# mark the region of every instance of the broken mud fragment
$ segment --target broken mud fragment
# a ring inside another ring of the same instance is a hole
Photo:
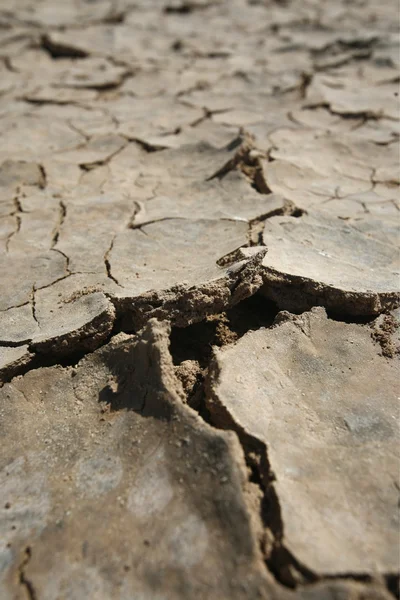
[[[168,327],[152,321],[138,337],[122,335],[80,362],[75,369],[54,367],[32,371],[1,390],[2,423],[7,441],[1,455],[4,503],[1,527],[7,561],[1,580],[2,597],[8,598],[12,592],[12,582],[28,540],[32,549],[31,558],[23,570],[38,595],[57,597],[64,589],[77,598],[83,594],[89,580],[99,598],[137,594],[154,597],[167,591],[170,598],[226,597],[241,598],[244,592],[252,597],[268,598],[269,582],[253,532],[252,518],[248,512],[244,496],[245,472],[242,452],[235,435],[214,430],[181,403],[182,388],[175,377],[168,349]],[[50,563],[53,575],[50,581],[46,575]],[[102,525],[98,521],[99,511],[103,514]],[[132,547],[133,537],[139,542]]]
[[[281,308],[298,313],[320,304],[335,313],[351,315],[374,315],[399,305],[398,282],[399,272],[398,253],[396,247],[390,243],[390,239],[385,243],[360,231],[343,221],[315,215],[304,215],[300,218],[286,217],[273,217],[266,222],[262,240],[269,249],[263,261],[265,284],[262,291]]]
[[[115,317],[115,310],[113,305],[102,293],[94,293],[80,298],[72,303],[67,303],[57,311],[57,323],[49,323],[46,328],[47,319],[43,319],[39,311],[38,318],[40,333],[32,338],[30,345],[32,351],[43,354],[64,355],[83,350],[88,351],[93,350],[99,346],[105,341],[111,332]]]
[[[162,290],[144,291],[139,297],[128,292],[116,292],[113,298],[117,311],[123,318],[123,329],[140,328],[149,318],[154,317],[161,319],[169,318],[173,324],[182,327],[201,320],[206,316],[221,312],[257,292],[262,284],[261,262],[266,249],[260,248],[253,257],[235,262],[227,267],[213,266],[207,270],[200,264],[196,275],[198,283],[190,280],[194,273],[182,261],[180,268],[184,267],[187,274],[182,283],[173,285]],[[171,276],[165,268],[164,278]]]
[[[396,419],[398,415],[397,395],[398,361],[384,359],[373,340],[368,326],[340,323],[328,319],[323,308],[298,316],[280,312],[275,327],[248,333],[233,346],[217,350],[209,371],[207,406],[213,422],[221,427],[235,430],[242,439],[253,438],[254,442],[265,446],[265,466],[260,473],[265,486],[273,486],[278,522],[268,522],[272,512],[266,514],[266,525],[273,530],[276,547],[282,546],[302,569],[319,577],[352,574],[365,575],[369,572],[392,573],[397,570],[397,513],[398,491],[395,483],[399,467]]]
[[[10,381],[14,376],[23,371],[23,370],[32,360],[34,356],[29,350],[28,345],[17,346],[15,347],[2,345],[0,349],[0,382]]]

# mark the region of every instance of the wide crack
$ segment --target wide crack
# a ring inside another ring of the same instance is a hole
[[[171,343],[170,350],[176,370],[176,375],[181,381],[187,396],[187,401],[189,405],[201,411],[202,415],[206,415],[207,411],[204,400],[204,385],[214,346],[219,347],[234,343],[249,331],[270,326],[278,311],[277,306],[257,293],[224,312],[208,316],[202,321],[183,328],[173,327],[171,333]]]
[[[211,382],[218,378],[218,366],[213,357],[213,349],[234,344],[249,331],[272,326],[279,311],[276,305],[258,293],[223,313],[209,316],[203,321],[182,329],[172,327],[170,339],[170,350],[175,368],[176,375],[181,382],[186,396],[186,402],[209,424],[218,429],[234,431],[237,435],[242,447],[248,471],[248,482],[258,487],[260,491],[259,516],[265,530],[260,537],[259,542],[266,567],[279,584],[291,589],[329,580],[350,580],[370,584],[381,581],[370,574],[340,573],[333,575],[326,575],[314,572],[299,561],[285,546],[284,526],[279,499],[274,484],[275,476],[268,458],[268,448],[262,441],[249,434],[236,422],[215,396]],[[389,592],[399,599],[399,577],[394,574],[386,574],[383,579]],[[384,314],[383,319],[383,331],[388,335],[393,333],[393,318],[389,322]],[[351,319],[343,317],[348,322],[370,323],[371,319]],[[372,335],[378,335],[375,330]]]
[[[261,493],[259,515],[264,527],[264,532],[259,541],[260,546],[267,568],[281,584],[294,588],[296,584],[316,581],[317,578],[296,562],[282,545],[283,527],[279,503],[273,484],[274,477],[267,458],[267,450],[264,444],[248,434],[234,422],[226,411],[210,411],[207,402],[212,394],[209,377],[213,364],[213,348],[234,344],[249,331],[272,326],[278,311],[276,305],[258,294],[255,295],[222,314],[208,316],[205,321],[183,329],[173,328],[171,332],[170,349],[178,379],[182,382],[187,402],[207,423],[219,429],[235,431],[242,446],[248,471],[248,482],[258,486]]]
[[[242,446],[248,471],[248,482],[260,489],[259,517],[263,527],[263,532],[258,541],[268,570],[281,585],[293,589],[320,581],[349,579],[367,583],[375,581],[370,575],[342,574],[327,577],[313,572],[297,560],[287,549],[284,542],[284,528],[279,501],[274,485],[274,474],[268,458],[268,449],[264,443],[244,430],[217,401],[212,410],[208,407],[213,398],[211,375],[218,377],[217,366],[213,358],[213,348],[235,344],[244,335],[250,331],[272,326],[279,311],[276,305],[257,293],[222,313],[207,315],[202,321],[183,328],[172,327],[170,339],[170,350],[177,377],[182,382],[186,397],[186,402],[208,423],[217,429],[230,430],[236,433]],[[83,351],[72,353],[66,357],[56,359],[49,355],[37,355],[22,372],[57,364],[64,366],[75,366],[88,352]],[[29,547],[26,552],[26,556],[20,568],[20,583],[25,586],[30,600],[37,600],[33,585],[26,576],[25,569],[32,555]],[[397,597],[398,578],[393,574],[388,574],[385,579],[388,590]],[[113,329],[100,346],[106,345],[121,328],[114,323]]]

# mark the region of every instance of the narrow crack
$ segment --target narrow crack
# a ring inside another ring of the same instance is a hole
[[[39,163],[38,167],[41,174],[41,179],[39,183],[39,188],[41,189],[45,189],[47,185],[47,174],[45,169],[43,165]]]
[[[29,600],[38,600],[38,596],[31,580],[28,579],[25,572],[28,565],[32,557],[32,551],[30,546],[25,547],[25,555],[23,560],[18,569],[19,573],[19,582],[25,589]]]
[[[19,73],[20,71],[14,67],[11,58],[8,56],[2,56],[0,60],[2,61],[6,70],[12,73]]]
[[[335,111],[331,106],[329,102],[317,102],[315,103],[305,103],[302,108],[304,109],[311,110],[322,108],[328,111],[331,115],[340,117],[340,118],[352,120],[359,119],[363,120],[363,124],[370,120],[377,121],[382,118],[389,119],[381,112],[377,113],[369,110],[361,111],[348,112],[344,111]]]
[[[51,248],[54,249],[59,239],[59,236],[67,214],[67,209],[66,205],[63,201],[59,201],[59,218],[52,236]]]
[[[293,202],[286,200],[283,206],[263,214],[249,221],[248,240],[248,246],[265,246],[263,239],[263,234],[265,223],[268,219],[274,216],[290,216],[298,218],[307,213],[306,211],[296,206]]]
[[[181,90],[176,94],[176,98],[179,99],[188,94],[198,91],[203,91],[210,88],[210,83],[203,81],[198,81],[193,85],[187,88]],[[176,51],[182,49],[182,43],[178,40],[171,46]],[[211,115],[211,113],[208,109],[204,109],[207,113]],[[184,102],[183,101],[182,104],[189,105]]]
[[[46,289],[63,280],[77,273],[69,271],[69,267],[67,265],[66,269],[68,269],[68,273],[56,279],[50,283],[46,284],[42,286],[35,287],[35,291]],[[67,258],[65,254],[55,248],[51,250],[60,252],[65,258]],[[86,274],[88,273],[83,273]]]
[[[273,216],[290,216],[298,218],[307,212],[302,209],[298,208],[295,204],[290,201],[285,201],[283,206],[258,216],[248,222],[248,231],[247,233],[248,243],[243,245],[238,248],[219,258],[216,262],[217,266],[224,267],[244,258],[240,254],[241,248],[256,247],[265,247],[266,245],[263,239],[263,233],[266,221]],[[220,220],[237,222],[237,220],[225,218]]]
[[[214,4],[212,2],[206,3],[197,3],[193,1],[187,1],[181,3],[177,5],[172,4],[170,5],[167,4],[164,8],[164,14],[172,14],[185,15],[190,14],[195,11],[202,11],[208,8]]]
[[[39,322],[37,318],[36,311],[36,295],[35,297],[36,291],[35,286],[32,287],[31,298],[32,316],[35,322],[39,325]]]
[[[30,301],[25,301],[20,304],[12,305],[14,306],[9,306],[9,307],[5,309],[1,309],[0,312],[0,313],[4,313],[8,311],[13,309],[18,308],[29,305],[30,303]]]
[[[66,277],[74,274],[70,269],[70,260],[68,256],[62,251],[60,249],[53,247],[55,248],[51,248],[52,251],[57,252],[65,258],[66,262],[65,269],[67,273],[66,276],[61,277],[50,284],[48,285],[52,285],[58,281],[59,281],[66,278]],[[48,286],[43,286],[39,288],[36,289],[43,289],[46,287],[50,287]]]
[[[195,120],[189,124],[189,127],[194,128],[206,121],[211,119],[213,115],[227,113],[233,110],[229,108],[227,109],[211,110],[203,106],[203,115]],[[180,103],[187,106],[191,106],[190,104],[183,101]],[[198,86],[197,89],[204,89]],[[187,91],[182,93],[188,93]]]
[[[12,239],[20,230],[22,221],[20,216],[18,215],[20,214],[14,214],[15,219],[16,223],[15,224],[15,228],[7,237],[5,243],[5,247],[7,254],[9,251],[9,246]]]
[[[299,88],[300,96],[301,99],[305,99],[307,95],[307,91],[312,82],[313,78],[313,74],[308,72],[302,72],[300,78],[300,84]]]
[[[134,142],[140,146],[145,152],[149,153],[158,152],[166,149],[165,148],[165,147],[161,145],[157,145],[149,143],[142,139],[133,137],[123,136],[124,137],[130,142]]]
[[[79,108],[89,108],[84,102],[75,101],[67,99],[64,100],[59,98],[48,98],[46,99],[36,98],[32,95],[26,94],[17,97],[17,100],[25,102],[29,104],[40,106],[64,106],[66,105],[71,106],[75,106]],[[39,87],[32,92],[29,93],[33,94],[38,92],[43,88]]]
[[[162,217],[146,221],[136,224],[134,222],[130,221],[128,225],[129,230],[130,229],[140,229],[144,234],[143,227],[156,223],[168,221],[173,220],[178,220],[189,221],[192,219],[185,217],[177,217],[173,216],[175,217]]]
[[[52,40],[49,35],[44,34],[41,39],[41,47],[54,59],[66,58],[79,59],[85,58],[89,56],[87,52],[77,47],[72,46],[67,44],[57,43]]]
[[[264,223],[267,218],[273,215],[271,214],[263,217],[259,217],[249,222],[248,238],[249,246],[266,246],[263,239]],[[278,209],[272,213],[276,215],[282,214],[282,211]]]
[[[221,168],[207,179],[209,181],[215,178],[222,179],[231,171],[237,169],[241,171],[250,182],[251,185],[258,193],[267,195],[272,193],[264,177],[261,161],[261,157],[267,159],[268,157],[265,153],[261,152],[255,147],[253,137],[248,134],[243,130],[239,137],[231,143],[239,147],[233,158],[229,161]]]
[[[18,196],[18,195],[13,198],[13,202],[15,209],[11,214],[12,215],[14,215],[25,212],[23,209],[21,202]]]
[[[377,34],[369,39],[356,38],[354,39],[339,39],[320,48],[311,50],[311,54],[315,56],[320,56],[326,54],[335,54],[344,50],[366,50],[372,49],[380,42],[380,38]]]
[[[135,73],[131,68],[124,73],[120,76],[118,80],[113,82],[93,83],[89,83],[85,85],[73,86],[74,85],[66,86],[66,88],[79,89],[91,90],[103,92],[111,91],[120,88],[125,81],[134,76]]]
[[[91,137],[91,136],[87,134],[83,131],[73,124],[71,120],[67,120],[67,123],[70,128],[76,133],[82,137],[83,137],[86,142],[90,141]],[[84,147],[85,143],[81,143],[78,147],[74,148],[74,150]],[[83,106],[79,104],[78,106]]]
[[[107,156],[103,159],[98,160],[91,163],[84,163],[78,164],[80,168],[85,171],[89,171],[99,167],[107,165],[111,160],[126,148],[129,142],[126,142],[128,143],[121,145],[123,146],[119,148],[112,153]]]
[[[125,21],[126,17],[132,10],[115,10],[113,6],[108,14],[100,18],[95,19],[91,19],[73,22],[69,22],[67,25],[61,24],[52,25],[51,30],[64,32],[67,26],[69,31],[80,32],[92,26],[111,25],[117,25],[121,24]],[[43,29],[43,22],[32,19],[24,18],[17,18],[11,13],[3,10],[1,16],[7,16],[13,26],[32,27],[39,31]],[[14,37],[17,39],[24,38],[23,34]],[[5,27],[9,28],[8,23]]]
[[[314,57],[313,64],[313,68],[315,72],[328,72],[336,69],[343,66],[351,64],[353,62],[358,61],[367,60],[371,57],[372,53],[372,49],[362,49],[364,50],[353,51],[350,53],[348,53],[344,50],[342,54],[338,54],[336,59],[334,60],[330,57],[328,64],[322,60],[322,64],[318,62],[318,57]]]
[[[129,218],[127,223],[126,228],[130,229],[134,229],[135,227],[135,219],[137,215],[141,212],[142,208],[141,204],[137,201],[133,199],[133,207],[132,212]],[[151,201],[152,198],[147,199]]]
[[[113,248],[116,237],[116,235],[114,235],[112,239],[109,247],[106,252],[104,256],[104,261],[106,269],[107,275],[107,277],[117,284],[119,287],[123,287],[119,282],[112,274],[111,270],[111,266],[109,258],[109,256]]]
[[[22,214],[26,211],[24,211],[20,200],[18,194],[20,194],[20,188],[18,187],[16,191],[16,196],[13,197],[14,210],[8,215],[15,217],[15,229],[6,237],[5,242],[5,249],[8,254],[9,251],[9,246],[12,239],[16,234],[20,231],[22,223]]]

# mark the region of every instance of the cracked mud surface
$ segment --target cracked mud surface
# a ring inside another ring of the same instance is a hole
[[[0,266],[0,429],[0,596],[6,600],[246,598],[322,600],[381,600],[399,597],[399,252],[399,86],[398,7],[392,0],[341,2],[242,0],[101,1],[5,0],[0,5]]]

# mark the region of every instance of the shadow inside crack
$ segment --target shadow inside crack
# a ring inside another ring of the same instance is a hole
[[[192,390],[201,405],[200,398],[204,379],[203,372],[207,367],[212,355],[213,346],[221,347],[235,342],[247,332],[262,327],[271,327],[279,309],[274,303],[256,294],[223,313],[208,316],[202,321],[184,328],[172,327],[169,349],[175,368],[188,360],[199,367],[193,375],[197,381],[193,381]],[[102,388],[99,394],[99,401],[106,411],[113,412],[125,409],[147,413],[149,398],[155,398],[160,391],[161,373],[157,358],[146,350],[146,333],[143,338],[133,342],[133,337],[129,336],[126,340],[112,345],[110,349],[105,345],[102,360],[109,374],[107,385]],[[166,417],[165,407],[161,401],[153,416]],[[177,376],[186,387],[179,372],[175,372]],[[188,403],[195,409],[196,402],[192,403],[188,398]]]
[[[213,347],[221,347],[234,343],[249,331],[272,326],[278,311],[277,305],[257,293],[222,313],[208,316],[202,322],[196,323],[184,328],[173,327],[171,332],[170,339],[170,351],[175,369],[175,374],[182,384],[187,403],[207,422],[211,422],[209,413],[206,406],[204,384],[209,364],[213,354]]]
[[[222,347],[227,344],[234,343],[249,331],[271,326],[279,310],[275,303],[256,293],[256,294],[244,300],[232,308],[222,313],[208,316],[204,321],[182,328],[174,327],[171,332],[170,349],[174,364],[178,365],[185,360],[196,360],[203,369],[207,366],[212,354],[212,346]]]
[[[400,598],[400,578],[399,574],[392,574],[386,576],[386,584],[387,588],[389,591],[394,597],[395,598],[399,600]]]

